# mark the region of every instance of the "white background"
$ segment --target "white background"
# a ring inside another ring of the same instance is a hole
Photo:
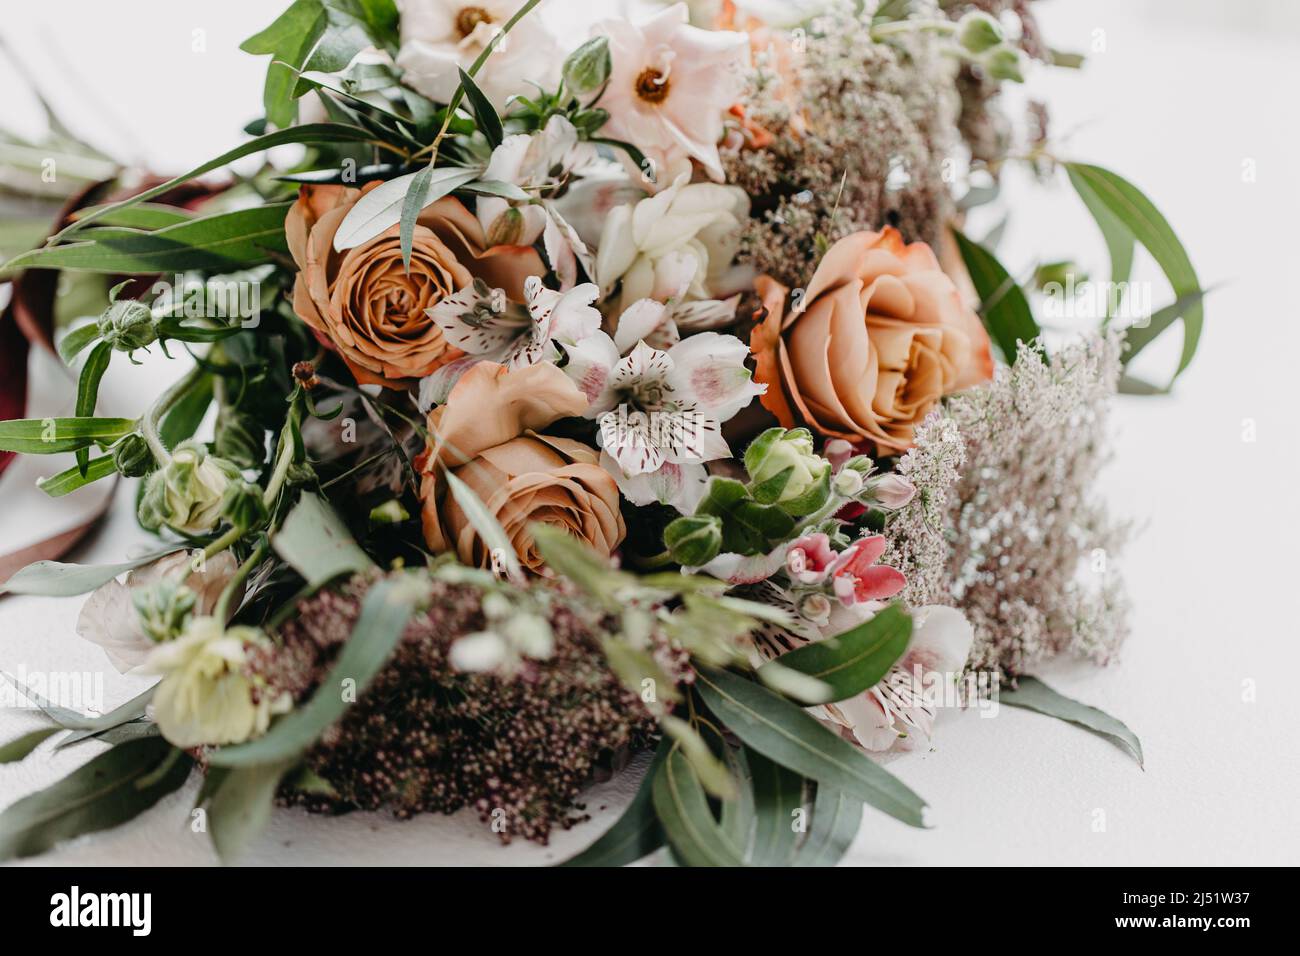
[[[1295,95],[1300,86],[1300,6],[1284,2],[1054,0],[1036,5],[1053,46],[1090,53],[1084,72],[1042,71],[1031,76],[1031,89],[1050,103],[1063,155],[1111,166],[1144,189],[1172,221],[1212,295],[1200,355],[1169,398],[1119,400],[1116,459],[1096,492],[1146,526],[1121,563],[1136,605],[1132,638],[1118,664],[1103,671],[1062,663],[1044,672],[1056,687],[1123,718],[1142,737],[1147,756],[1145,772],[1107,742],[1043,717],[1005,707],[994,720],[972,712],[945,715],[934,751],[893,761],[891,769],[932,803],[935,830],[916,832],[870,811],[848,861],[861,864],[1173,864],[1296,863],[1300,857],[1296,736],[1300,712],[1289,683],[1300,673],[1296,616],[1299,449],[1295,412],[1300,333],[1294,290],[1300,261]],[[263,63],[237,52],[237,43],[267,23],[281,5],[263,0],[81,2],[7,3],[0,34],[79,130],[119,156],[175,172],[229,148],[259,106]],[[560,835],[550,849],[516,845],[503,852],[471,815],[396,823],[381,815],[322,818],[280,810],[250,863],[548,862],[592,840],[606,823],[596,822]],[[102,671],[109,708],[140,690],[72,633],[80,599],[0,598],[0,670]],[[1052,190],[1015,183],[1012,218],[1000,254],[1018,269],[1040,258],[1076,258],[1098,276],[1106,274],[1104,247],[1063,179]],[[77,841],[41,859],[61,863],[210,863],[215,859],[204,836],[190,833],[187,814],[197,783],[192,783],[122,830]],[[0,806],[53,781],[89,755],[86,747],[50,756],[48,744],[24,763],[0,767]],[[118,508],[75,560],[108,563],[142,540],[120,488]],[[54,470],[45,465],[0,480],[0,535],[6,543],[32,531],[16,481]],[[166,368],[136,377],[113,370],[105,395],[116,411],[136,415]],[[0,65],[4,125],[31,129],[39,120],[11,66]],[[42,725],[32,712],[0,709],[0,741]],[[626,775],[587,802],[608,823],[632,777]],[[43,364],[37,412],[54,407],[58,370]],[[1147,355],[1151,377],[1168,374],[1177,342]],[[196,29],[204,31],[205,51],[193,50]],[[1138,278],[1159,278],[1145,262]]]

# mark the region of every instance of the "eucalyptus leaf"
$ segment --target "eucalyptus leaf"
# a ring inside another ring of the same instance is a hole
[[[1207,291],[1198,291],[1178,297],[1175,302],[1155,312],[1143,324],[1130,326],[1125,331],[1125,351],[1124,360],[1125,366],[1131,361],[1171,325],[1186,314],[1189,309],[1199,306]]]
[[[789,864],[794,854],[798,835],[795,826],[795,813],[804,806],[804,778],[771,760],[758,751],[746,747],[746,760],[751,773],[756,822],[753,845],[749,861],[756,866],[784,866]]]
[[[425,170],[391,179],[368,192],[358,200],[344,218],[333,238],[336,251],[345,251],[375,238],[403,220],[407,202],[418,198],[419,204],[415,209],[415,217],[423,209],[475,178],[479,174],[478,170],[455,167],[445,167],[433,171],[424,177]],[[417,187],[423,183],[423,192],[418,192]],[[409,250],[406,257],[409,263]]]
[[[0,860],[31,856],[50,849],[62,840],[117,826],[135,817],[184,784],[194,761],[160,737],[144,737],[122,743],[98,755],[51,786],[19,800],[0,813]]]
[[[21,569],[0,586],[0,594],[5,593],[63,597],[88,593],[124,573],[178,550],[180,546],[171,546],[128,561],[110,565],[80,565],[50,561],[36,562]]]
[[[652,797],[655,810],[674,853],[686,864],[692,866],[741,866],[745,864],[712,815],[703,787],[691,764],[678,748],[674,747],[656,773],[652,785]]]
[[[1116,289],[1126,289],[1132,270],[1136,246],[1136,241],[1132,232],[1098,195],[1092,186],[1080,175],[1070,170],[1067,164],[1068,178],[1079,196],[1092,215],[1105,241],[1110,261],[1110,281]],[[1111,317],[1109,311],[1112,297],[1107,296],[1107,320]],[[1117,308],[1121,300],[1117,297],[1114,302]]]
[[[342,716],[349,704],[344,689],[349,688],[360,694],[385,663],[400,640],[407,624],[425,595],[417,580],[408,576],[385,579],[372,586],[366,595],[350,638],[337,657],[329,673],[307,702],[273,724],[267,734],[246,743],[214,750],[209,757],[211,765],[229,767],[275,764],[296,758],[316,741],[320,735]]]
[[[318,587],[342,575],[363,571],[375,567],[374,563],[355,541],[334,510],[317,495],[304,494],[286,517],[281,526],[271,537],[272,546],[278,555],[296,571],[313,587]]]
[[[1072,723],[1109,740],[1132,756],[1142,768],[1143,756],[1140,740],[1125,724],[1100,710],[1066,697],[1034,677],[1020,676],[1015,689],[1001,689],[998,698],[999,703],[1031,710]]]
[[[156,690],[156,684],[107,714],[97,717],[86,717],[70,722],[63,722],[63,726],[73,731],[58,742],[58,749],[138,720],[144,716],[148,705]]]
[[[98,322],[91,321],[68,332],[60,341],[58,345],[58,352],[65,364],[71,364],[73,358],[99,337]]]
[[[912,628],[911,616],[898,604],[893,604],[861,624],[835,637],[810,643],[784,654],[773,663],[796,670],[820,681],[830,689],[831,695],[821,702],[840,701],[857,695],[875,686],[903,654],[909,644]]]
[[[0,765],[21,761],[47,739],[61,730],[57,727],[45,727],[27,733],[0,746]]]
[[[863,805],[861,800],[832,787],[818,784],[807,837],[794,856],[793,865],[801,867],[833,866],[840,861],[855,839],[861,826]]]
[[[221,776],[208,805],[211,840],[223,863],[231,863],[250,845],[269,820],[274,804],[275,794],[284,775],[293,766],[293,760],[236,768]]]
[[[807,712],[756,683],[723,670],[698,669],[696,686],[708,706],[743,743],[787,768],[806,777],[843,790],[903,822],[916,827],[926,826],[924,818],[925,802],[909,788],[820,723]]]

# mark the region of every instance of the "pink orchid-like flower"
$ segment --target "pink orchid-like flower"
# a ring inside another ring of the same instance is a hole
[[[792,581],[804,584],[818,584],[826,578],[838,556],[830,546],[828,535],[818,532],[805,535],[791,543],[786,555],[786,570]]]
[[[609,19],[596,25],[595,32],[609,36],[612,68],[607,90],[599,105],[611,114],[601,136],[635,143],[654,165],[653,171],[643,170],[657,186],[667,185],[695,159],[716,182],[724,179],[717,145],[723,134],[726,113],[739,96],[749,58],[749,38],[740,32],[705,30],[690,25],[687,4],[678,3],[639,22]]]
[[[843,604],[850,605],[885,599],[899,593],[906,585],[906,578],[902,572],[890,566],[875,564],[887,548],[885,538],[879,534],[859,539],[837,557],[830,570],[834,592]]]

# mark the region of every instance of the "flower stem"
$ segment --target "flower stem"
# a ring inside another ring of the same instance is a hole
[[[234,594],[242,585],[252,571],[265,557],[269,549],[269,540],[266,536],[262,536],[250,555],[239,567],[224,588],[213,611],[213,616],[224,626],[230,615],[230,606],[234,599]]]
[[[203,373],[202,369],[197,365],[163,393],[142,418],[141,431],[159,467],[165,466],[171,459],[171,454],[162,441],[159,431],[159,426],[162,418],[184,395]]]

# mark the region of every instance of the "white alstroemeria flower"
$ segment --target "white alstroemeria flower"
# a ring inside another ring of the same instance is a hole
[[[452,0],[399,0],[401,43],[395,64],[403,71],[403,82],[436,102],[447,103],[460,85],[459,68],[468,69],[519,6],[516,0],[479,0],[473,4]],[[494,49],[489,63],[476,77],[476,82],[499,111],[504,109],[509,96],[530,91],[534,83],[552,89],[558,81],[563,56],[554,36],[535,13],[520,20]]]
[[[961,611],[955,608],[935,605],[913,609],[913,633],[906,652],[877,685],[864,693],[827,707],[829,717],[847,729],[865,750],[877,752],[886,751],[895,745],[908,750],[929,745],[933,737],[940,685],[957,679],[965,666],[974,637],[973,628]]]
[[[611,113],[601,135],[635,144],[655,166],[649,173],[660,186],[688,167],[690,159],[699,163],[716,182],[724,179],[717,145],[724,132],[724,116],[741,95],[744,71],[749,66],[749,40],[745,33],[699,29],[690,25],[687,4],[680,2],[636,23],[621,19],[600,21],[592,32],[609,36],[612,72],[600,106]]]
[[[685,175],[664,191],[633,204],[615,207],[606,218],[596,257],[595,278],[607,296],[621,280],[620,302],[631,303],[646,297],[665,302],[713,299],[712,285],[726,278],[738,248],[741,223],[747,213],[748,198],[740,188],[706,183],[689,184]]]
[[[510,183],[529,191],[539,200],[547,198],[547,188],[563,181],[573,170],[591,163],[597,156],[594,145],[579,141],[577,131],[565,117],[557,115],[550,118],[544,128],[532,134],[509,135],[493,151],[481,179]],[[518,204],[497,196],[480,196],[477,203],[477,215],[489,245],[532,245],[542,234],[550,217],[546,208],[538,202]]]
[[[533,276],[525,280],[526,310],[506,300],[503,290],[490,288],[478,280],[427,310],[450,344],[471,356],[517,368],[559,356],[556,345],[567,347],[598,331],[602,315],[591,305],[600,294],[593,284],[585,283],[562,293],[546,288],[539,277]]]
[[[746,346],[737,338],[707,332],[680,341],[664,352],[641,341],[622,359],[615,345],[603,332],[571,351],[566,371],[588,393],[589,405],[586,415],[599,421],[604,463],[619,483],[621,492],[636,505],[658,500],[687,511],[697,501],[707,478],[704,463],[731,455],[720,426],[765,389],[752,381],[745,364]]]
[[[274,714],[287,712],[292,705],[288,693],[274,696],[244,671],[250,648],[269,645],[271,640],[256,628],[240,626],[227,629],[213,617],[191,618],[183,636],[157,646],[146,663],[147,670],[163,675],[152,702],[152,713],[165,739],[181,748],[239,743],[265,733]]]

